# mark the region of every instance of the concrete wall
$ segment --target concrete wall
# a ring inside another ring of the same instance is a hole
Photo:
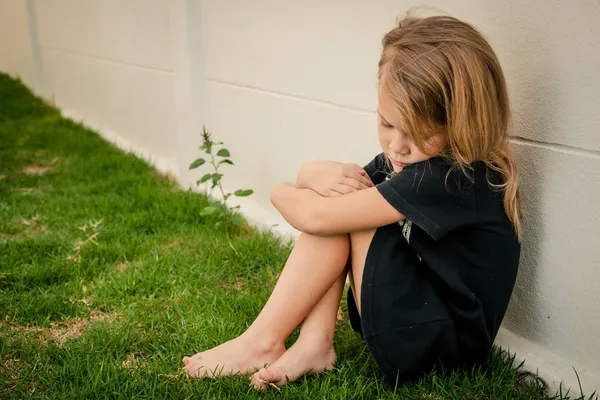
[[[35,70],[36,62],[34,62],[30,36],[30,30],[29,15],[26,1],[22,0],[17,1],[7,0],[0,0],[0,71],[15,75],[19,75],[24,82],[31,87],[37,89],[36,71]]]
[[[302,162],[322,158],[365,164],[378,152],[375,127],[376,72],[381,36],[392,26],[395,16],[420,3],[409,0],[345,1],[203,0],[97,0],[82,2],[75,0],[0,0],[0,69],[17,74],[42,95],[53,99],[69,115],[77,116],[123,146],[152,158],[161,169],[174,171],[183,183],[192,183],[201,173],[185,168],[198,153],[200,125],[205,124],[219,140],[225,141],[237,165],[225,174],[225,184],[230,189],[253,188],[256,194],[241,203],[246,214],[265,225],[278,224],[281,232],[290,231],[268,202],[270,190],[277,181],[292,179]],[[600,205],[596,202],[600,191],[600,111],[600,4],[597,0],[528,2],[514,0],[473,2],[465,0],[433,0],[429,4],[478,26],[496,49],[509,82],[516,127],[513,144],[522,166],[525,235],[519,281],[498,343],[509,347],[532,368],[551,380],[577,386],[572,365],[581,376],[584,389],[600,389],[600,299],[597,283],[600,279]]]

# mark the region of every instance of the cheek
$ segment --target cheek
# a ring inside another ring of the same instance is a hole
[[[437,135],[427,142],[426,146],[426,150],[431,153],[435,154],[439,154],[446,144],[446,138],[441,135]]]
[[[390,141],[389,136],[389,135],[383,127],[379,126],[378,129],[378,137],[380,145],[382,149],[387,149],[389,146]]]

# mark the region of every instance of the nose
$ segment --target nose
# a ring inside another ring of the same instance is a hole
[[[410,153],[409,139],[405,134],[399,133],[392,138],[389,146],[391,151],[396,154],[402,155],[406,155]]]

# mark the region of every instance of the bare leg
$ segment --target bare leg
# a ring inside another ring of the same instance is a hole
[[[252,376],[252,384],[259,389],[265,389],[267,383],[272,383],[278,386],[284,385],[288,382],[296,380],[306,374],[313,374],[326,370],[332,369],[336,358],[333,342],[337,313],[345,281],[346,274],[342,273],[336,282],[307,317],[302,326],[300,336],[294,345],[283,354],[280,358],[267,368],[262,369]],[[360,304],[360,287],[367,253],[375,231],[371,230],[350,234],[351,242],[352,271],[353,281],[352,285],[357,304]]]
[[[277,360],[285,352],[284,341],[329,290],[345,268],[349,253],[349,240],[348,235],[328,237],[319,237],[306,234],[302,234],[298,240],[270,297],[260,314],[248,329],[239,337],[207,351],[183,359],[185,372],[195,377],[211,377],[236,374],[240,373],[244,374],[258,369]]]
[[[281,357],[267,368],[263,368],[252,376],[252,383],[255,388],[260,389],[266,388],[267,382],[273,383],[279,386],[283,386],[289,381],[293,381],[307,374],[314,374],[331,369],[335,366],[336,355],[333,344],[338,310],[347,274],[345,269],[330,289],[308,315],[302,325],[299,338]]]
[[[377,230],[373,229],[353,233],[350,235],[351,241],[351,261],[352,267],[349,273],[350,275],[350,281],[353,294],[359,314],[361,313],[361,288],[366,257],[374,235]]]

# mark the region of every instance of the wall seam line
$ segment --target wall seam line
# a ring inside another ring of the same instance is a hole
[[[256,92],[269,94],[277,97],[302,101],[310,103],[329,106],[335,108],[358,112],[364,114],[373,115],[377,114],[374,110],[370,110],[358,107],[338,104],[334,102],[290,94],[262,88],[258,88],[253,86],[229,82],[212,78],[207,78],[206,81],[239,89],[244,89]]]
[[[584,148],[557,143],[549,142],[539,141],[532,139],[516,136],[511,136],[510,141],[512,143],[519,145],[534,147],[574,155],[597,159],[600,159],[600,151],[584,149]]]
[[[162,68],[142,65],[141,64],[124,62],[109,58],[105,57],[88,54],[55,47],[42,45],[41,49],[59,53],[64,53],[70,55],[99,60],[104,62],[143,69],[155,72],[159,72],[164,73],[171,74],[175,71]]]

